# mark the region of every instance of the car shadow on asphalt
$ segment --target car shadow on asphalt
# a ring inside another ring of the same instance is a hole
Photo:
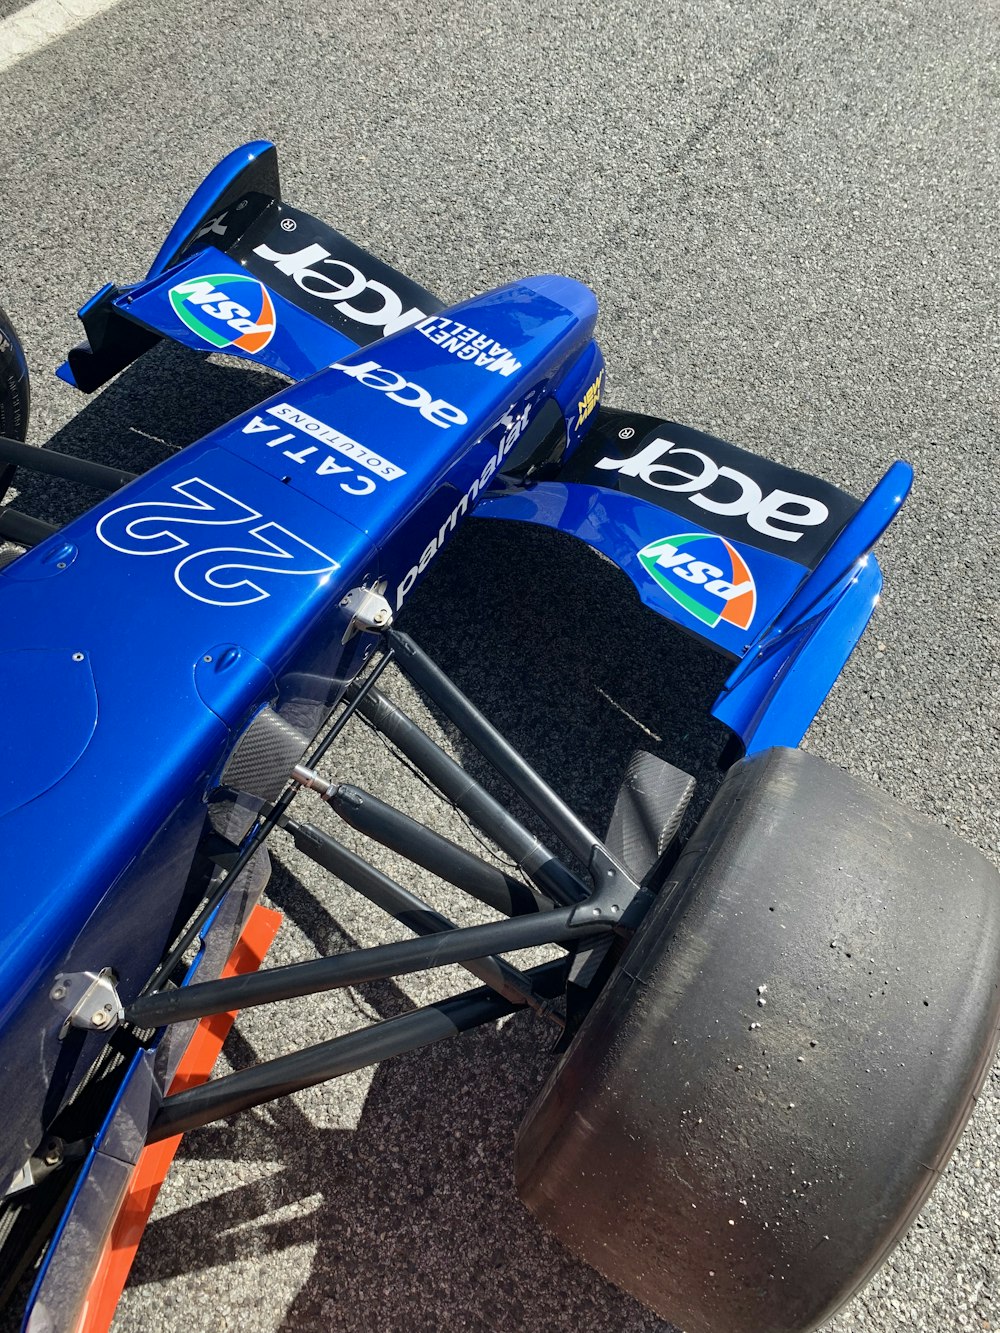
[[[604,834],[631,753],[642,748],[683,769],[698,781],[690,815],[700,815],[721,781],[718,759],[729,731],[708,712],[732,665],[643,606],[628,578],[611,562],[568,535],[521,523],[474,519],[462,528],[400,617],[399,627],[419,642],[510,741],[598,834]],[[488,782],[489,768],[455,727],[437,719],[473,776]]]
[[[436,1333],[447,1309],[448,1327],[498,1333],[532,1330],[570,1333],[580,1327],[627,1328],[634,1333],[669,1329],[547,1237],[515,1196],[511,1164],[516,1129],[549,1064],[548,1033],[520,1015],[498,1028],[486,1028],[378,1067],[355,1129],[318,1129],[289,1100],[186,1137],[183,1148],[188,1161],[265,1160],[269,1173],[153,1221],[146,1231],[130,1280],[142,1284],[307,1247],[313,1251],[292,1279],[296,1292],[280,1325],[290,1333],[373,1333],[391,1330]],[[229,1051],[239,1061],[252,1062],[254,1052],[237,1042]],[[308,1200],[306,1210],[289,1219],[288,1204]],[[279,1170],[273,1170],[277,1141],[283,1145]]]

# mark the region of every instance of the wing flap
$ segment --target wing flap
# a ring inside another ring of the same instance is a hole
[[[882,577],[870,550],[904,502],[913,474],[907,464],[895,462],[864,502],[825,481],[672,422],[601,407],[587,436],[558,463],[521,459],[517,476],[507,475],[476,512],[484,517],[524,520],[576,536],[612,560],[628,575],[644,604],[738,663],[711,711],[732,728],[740,749],[748,753],[772,744],[798,745],[873,613]]]
[[[444,304],[435,296],[325,223],[281,200],[275,146],[261,140],[234,151],[205,178],[171,230],[143,282],[127,287],[106,286],[80,309],[87,340],[75,347],[57,373],[74,386],[91,393],[164,337],[203,352],[222,351],[262,364],[298,381],[343,356],[440,312]]]

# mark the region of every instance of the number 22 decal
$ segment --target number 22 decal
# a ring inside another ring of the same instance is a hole
[[[262,521],[261,513],[196,476],[171,487],[184,501],[142,501],[120,507],[106,515],[97,523],[97,536],[107,547],[131,556],[166,556],[186,551],[174,568],[174,579],[180,589],[192,598],[212,605],[233,607],[253,604],[271,596],[266,587],[247,575],[324,575],[339,568],[339,562],[273,521]],[[233,545],[208,545],[219,537],[218,528],[232,528]]]

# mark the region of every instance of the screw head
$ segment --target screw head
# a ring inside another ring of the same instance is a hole
[[[60,983],[52,987],[50,991],[50,997],[53,1001],[57,1001],[63,999],[67,993],[67,989],[65,985]]]
[[[101,1028],[107,1024],[109,1020],[109,1015],[105,1010],[101,1009],[96,1011],[92,1016],[91,1021],[92,1025],[96,1028]]]

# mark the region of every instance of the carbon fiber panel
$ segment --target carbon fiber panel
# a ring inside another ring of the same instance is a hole
[[[256,716],[241,737],[226,764],[221,780],[223,785],[268,801],[276,800],[286,784],[293,768],[299,762],[309,743],[309,737],[287,722],[269,706],[265,706]]]
[[[641,880],[676,835],[695,786],[694,778],[646,751],[638,751],[632,756],[618,795],[605,840],[608,849],[622,861],[636,880]]]

